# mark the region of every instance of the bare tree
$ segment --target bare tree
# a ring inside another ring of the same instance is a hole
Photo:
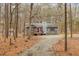
[[[5,3],[5,35],[7,39],[8,37],[8,5],[9,4]]]
[[[12,25],[12,6],[11,8],[12,4],[10,2],[10,28],[9,26],[10,30],[10,36],[12,32],[11,27],[12,29],[11,23]],[[10,37],[10,46],[12,44],[11,39]]]
[[[65,26],[65,51],[67,51],[67,5],[66,2],[64,6],[65,10],[65,24],[64,22]]]
[[[0,27],[1,25],[1,3],[0,5]],[[1,33],[2,33],[2,32],[1,31]]]
[[[15,6],[16,4],[15,12],[16,16],[15,14],[15,38],[17,38],[18,32],[18,5],[20,4],[16,3]]]
[[[1,20],[1,3],[0,5],[0,22]]]
[[[70,29],[71,33],[70,31],[71,35],[71,39],[72,37],[72,13],[71,6],[71,2],[70,4]]]
[[[30,7],[30,11],[29,22],[29,34],[28,39],[30,39],[31,35],[31,25],[32,15],[33,3],[31,3]]]
[[[11,14],[12,9],[11,6],[11,2],[10,5],[10,29],[11,29],[12,17],[12,12]],[[10,33],[11,35],[11,30]]]

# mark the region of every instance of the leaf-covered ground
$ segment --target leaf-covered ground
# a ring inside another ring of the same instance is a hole
[[[70,56],[69,55],[73,56],[71,55],[75,56],[79,56],[79,38],[71,38],[73,39],[69,38],[68,37],[67,46],[68,49],[65,53],[64,49],[65,45],[64,47],[65,42],[64,44],[64,39],[60,40],[60,41],[53,45],[52,49],[54,49],[55,55],[60,55],[61,56],[66,55]]]
[[[38,42],[39,41],[38,37],[33,37],[29,40],[25,38],[17,38],[16,41],[12,38],[11,41],[11,46],[10,43],[10,38],[6,39],[6,42],[5,39],[6,38],[0,37],[0,55],[4,56],[3,55],[7,56],[5,55],[9,56],[13,56],[18,55],[18,54],[23,52],[24,49],[28,49]]]

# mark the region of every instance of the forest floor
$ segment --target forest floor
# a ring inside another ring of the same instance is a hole
[[[79,55],[79,51],[78,53],[79,49],[79,46],[78,48],[79,42],[79,36],[78,38],[79,34],[74,34],[72,40],[70,37],[69,39],[70,35],[68,35],[68,50],[66,53],[64,50],[64,35],[63,34],[59,35],[61,34],[58,35],[48,35],[36,36],[32,36],[30,40],[28,40],[26,36],[25,38],[20,37],[15,40],[12,38],[11,41],[11,45],[10,43],[10,39],[11,38],[5,39],[5,37],[0,37],[0,57],[1,55],[4,56],[2,55],[7,56],[17,56],[15,55],[19,56],[17,55],[22,56],[46,56],[61,55]]]
[[[79,43],[78,37],[79,39],[78,35],[79,37],[79,34],[74,34],[73,36],[74,38],[73,39],[69,38],[70,36],[69,34],[68,37],[68,48],[69,52],[67,53],[68,52],[64,52],[64,35],[62,34],[60,35],[51,35],[39,36],[41,40],[36,44],[31,47],[31,48],[27,50],[26,48],[23,53],[19,54],[21,56],[50,56],[63,55],[78,55],[79,54],[78,50],[79,51],[79,49],[78,49],[79,47],[78,48]],[[76,52],[75,50],[76,48]],[[73,51],[73,49],[74,49],[74,50]],[[63,51],[63,52],[62,53],[62,51]]]
[[[16,41],[13,39],[11,39],[11,44],[10,42],[10,38],[6,39],[4,37],[0,37],[0,57],[1,55],[4,56],[2,55],[7,56],[14,56],[20,54],[18,53],[23,53],[21,52],[25,50],[23,49],[29,49],[30,48],[37,43],[39,43],[37,42],[41,39],[36,36],[33,36],[32,39],[29,40],[25,38],[20,38],[22,37],[17,38]]]
[[[41,40],[36,44],[29,49],[27,51],[27,49],[22,53],[18,55],[27,56],[50,56],[54,55],[54,50],[52,53],[50,50],[51,46],[52,48],[52,43],[55,44],[58,40],[59,42],[59,38],[60,39],[62,35],[42,35],[44,36],[39,36]]]
[[[54,52],[52,51],[54,48],[54,51],[55,55],[60,56],[79,56],[79,37],[73,37],[75,38],[70,39],[72,38],[68,38],[67,43],[67,51],[65,53],[64,48],[65,47],[64,44],[65,44],[63,39],[58,41],[57,43],[53,45],[52,43],[52,46],[51,52]]]

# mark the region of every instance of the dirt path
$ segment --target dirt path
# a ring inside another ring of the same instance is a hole
[[[54,52],[49,51],[49,50],[52,46],[52,44],[56,43],[59,39],[60,37],[61,39],[61,35],[51,35],[47,36],[38,36],[41,37],[42,40],[39,40],[41,41],[29,49],[24,51],[22,54],[19,55],[26,56],[49,56],[54,55]]]

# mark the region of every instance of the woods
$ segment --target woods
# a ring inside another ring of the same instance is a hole
[[[6,5],[3,7],[5,7],[4,11],[5,11],[5,24],[6,24],[5,27],[5,37],[8,38],[9,34],[9,28],[11,32],[12,29],[14,34],[15,32],[14,37],[17,38],[18,34],[18,28],[20,30],[18,26],[22,24],[18,22],[21,21],[22,21],[21,18],[22,16],[24,20],[23,20],[25,23],[22,27],[26,27],[26,23],[29,23],[28,26],[29,24],[29,32],[30,30],[29,35],[31,34],[31,23],[38,22],[38,23],[46,21],[47,22],[53,21],[51,22],[54,22],[50,24],[54,25],[52,24],[55,23],[58,27],[60,33],[63,33],[64,31],[63,32],[64,28],[64,19],[63,21],[64,17],[63,19],[64,13],[64,4],[57,4],[53,6],[53,5],[51,4],[45,4],[47,5],[41,4],[32,4],[34,3],[30,4],[17,4],[18,3],[14,4],[10,3],[11,4],[5,4]],[[68,26],[68,30],[69,28],[71,29],[67,31],[69,32],[70,30],[71,36],[72,39],[72,31],[74,34],[76,30],[75,29],[75,28],[77,25],[76,21],[78,20],[74,20],[75,19],[78,19],[78,17],[74,18],[76,17],[73,16],[74,15],[76,14],[71,14],[75,12],[75,7],[76,9],[75,5],[71,6],[73,4],[68,4],[67,7],[67,12],[65,12],[69,15],[67,16],[68,20],[67,22],[69,25]],[[0,9],[2,10],[1,14],[3,11],[2,6],[1,7]],[[24,16],[23,17],[24,12],[26,12],[26,15]],[[73,21],[74,21],[75,24],[73,25],[72,26]],[[4,19],[4,18],[2,18],[4,16],[1,16],[1,18],[2,19]],[[5,5],[3,4],[1,4],[1,5]],[[51,5],[52,5],[52,7],[50,7]],[[73,17],[73,19],[72,21],[72,17]],[[26,31],[25,28],[24,31]],[[79,11],[76,11],[76,13],[77,12]],[[27,7],[25,6],[27,5]],[[28,7],[28,9],[26,8]],[[24,9],[25,11],[23,11]],[[62,13],[61,11],[62,9]],[[72,28],[73,26],[73,30]],[[20,32],[22,32],[21,30]],[[45,6],[47,7],[44,7]],[[77,13],[76,15],[77,16]],[[38,19],[40,20],[37,20]],[[42,20],[43,19],[45,20]]]
[[[79,4],[75,4],[75,3],[0,3],[0,43],[1,43],[1,46],[0,46],[2,50],[5,50],[5,52],[3,51],[3,54],[0,55],[9,55],[7,53],[14,53],[15,56],[16,54],[22,53],[22,50],[26,48],[31,49],[29,47],[32,47],[33,45],[38,44],[37,42],[40,42],[40,40],[47,39],[48,40],[48,39],[52,39],[53,40],[57,39],[58,40],[59,38],[61,39],[64,38],[63,40],[64,40],[64,44],[63,45],[64,45],[64,50],[66,52],[68,51],[68,45],[69,43],[68,42],[69,42],[69,38],[72,39],[74,38],[74,35],[78,35],[79,34],[79,17],[78,18],[79,14],[78,14],[79,13]],[[19,52],[17,52],[17,53],[15,52],[16,53],[12,52],[12,50],[11,50],[12,48],[14,49],[14,52],[16,48],[16,52],[18,50]],[[5,49],[7,49],[8,50],[8,52],[6,52],[6,50]],[[57,36],[54,38],[54,36]],[[50,40],[49,42],[51,42]],[[1,46],[3,46],[2,48]],[[9,52],[10,50],[11,52]],[[47,38],[49,38],[47,39]],[[20,46],[20,45],[22,45]],[[53,38],[53,39],[52,39]],[[40,48],[39,49],[40,49]],[[19,50],[18,49],[19,49]],[[2,52],[2,51],[1,52]]]

